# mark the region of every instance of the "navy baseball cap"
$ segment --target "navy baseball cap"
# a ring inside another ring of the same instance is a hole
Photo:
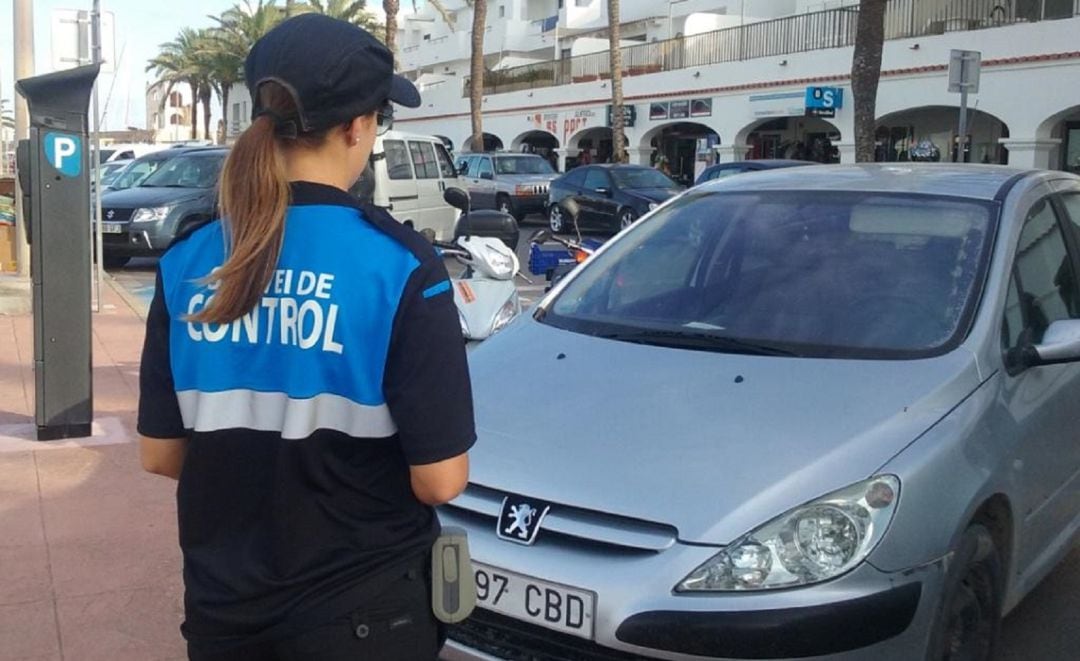
[[[320,14],[307,13],[283,21],[256,42],[245,61],[245,80],[253,101],[252,120],[264,114],[272,115],[281,128],[294,129],[296,134],[324,130],[377,110],[389,102],[412,108],[418,107],[421,101],[419,93],[411,81],[394,73],[393,54],[370,33],[355,25]],[[258,91],[261,85],[271,81],[280,84],[293,96],[298,112],[293,116],[279,117],[269,109],[261,106]]]

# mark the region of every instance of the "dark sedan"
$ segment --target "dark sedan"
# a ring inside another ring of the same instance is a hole
[[[709,181],[723,178],[737,174],[754,171],[813,165],[818,163],[811,161],[783,159],[761,159],[759,160],[749,160],[721,163],[710,167],[703,171],[694,184],[696,185]]]
[[[630,165],[592,165],[577,168],[552,182],[548,202],[549,223],[552,231],[557,233],[571,229],[575,220],[579,228],[618,231],[629,226],[638,218],[678,193],[682,188],[666,175],[649,167]],[[562,202],[567,198],[573,198],[580,209],[575,218],[570,218]]]

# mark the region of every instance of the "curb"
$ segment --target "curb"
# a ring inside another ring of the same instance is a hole
[[[129,292],[110,274],[105,272],[105,276],[101,283],[107,284],[140,319],[145,322],[147,318],[149,306],[140,299]]]
[[[32,295],[31,279],[5,275],[0,277],[0,316],[24,316],[32,313],[31,299]]]

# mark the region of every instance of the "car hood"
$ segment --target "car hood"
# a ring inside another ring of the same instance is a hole
[[[626,191],[629,195],[647,200],[653,202],[662,202],[678,194],[680,191],[676,189],[666,188],[646,188],[644,189],[629,189]]]
[[[552,173],[550,174],[532,174],[512,175],[504,174],[498,175],[498,180],[513,184],[548,184],[559,175]]]
[[[112,208],[137,208],[170,205],[212,196],[213,190],[198,188],[161,188],[138,186],[122,190],[103,190],[102,206]]]
[[[726,544],[793,507],[872,475],[973,391],[980,383],[975,359],[965,348],[931,360],[877,361],[766,357],[665,348],[595,338],[544,325],[526,316],[470,353],[479,439],[471,453],[471,482],[496,490],[675,527],[684,542]],[[523,374],[529,385],[526,396],[517,386]]]

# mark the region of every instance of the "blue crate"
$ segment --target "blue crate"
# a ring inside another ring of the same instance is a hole
[[[532,244],[530,248],[529,263],[529,270],[533,275],[546,276],[560,265],[577,263],[575,259],[567,248],[557,244],[553,245],[549,244],[542,245]],[[596,250],[602,245],[602,241],[595,239],[585,239],[581,244],[589,249]]]

